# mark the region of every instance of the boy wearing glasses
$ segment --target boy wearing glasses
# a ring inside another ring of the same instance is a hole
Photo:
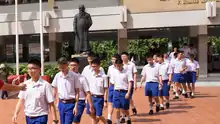
[[[53,124],[57,124],[58,122],[57,118],[55,105],[54,102],[54,98],[52,92],[52,88],[50,84],[46,81],[40,78],[40,76],[41,64],[39,60],[35,59],[28,61],[28,74],[30,75],[31,79],[28,80],[23,83],[27,85],[26,90],[22,91],[20,91],[19,96],[18,94],[19,99],[18,103],[17,103],[14,115],[12,119],[13,123],[17,123],[17,119],[20,112],[21,107],[24,105],[24,110],[26,117],[26,123],[29,124],[34,124],[38,123],[43,124],[47,124],[48,119],[49,107],[51,108],[53,120]]]
[[[78,114],[78,107],[79,93],[80,83],[79,78],[75,72],[69,71],[68,64],[69,64],[67,59],[65,57],[61,57],[58,61],[58,67],[60,71],[56,74],[54,79],[52,83],[54,96],[55,99],[58,92],[58,95],[59,101],[58,108],[60,116],[60,124],[72,124],[74,117],[74,116]]]

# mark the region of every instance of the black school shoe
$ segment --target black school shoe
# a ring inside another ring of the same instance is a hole
[[[184,97],[184,98],[188,98],[188,94],[186,93],[181,95],[185,96]]]
[[[165,110],[164,107],[160,107],[160,110]]]
[[[127,120],[127,124],[131,124],[131,120]]]
[[[159,112],[160,110],[160,106],[156,106],[156,112]]]
[[[126,121],[125,122],[125,117],[121,117],[120,122],[121,123],[125,123]]]
[[[151,115],[153,115],[154,111],[153,113],[153,110],[150,110],[148,114]]]
[[[134,108],[132,109],[133,115],[137,115],[137,111],[136,108]]]
[[[112,124],[112,121],[108,119],[106,121],[107,124]]]
[[[179,96],[176,96],[172,99],[176,100],[174,99],[179,99]]]
[[[167,109],[170,107],[170,103],[168,101],[165,105]]]

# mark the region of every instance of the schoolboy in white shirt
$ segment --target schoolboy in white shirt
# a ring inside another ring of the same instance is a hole
[[[68,61],[65,57],[61,57],[58,61],[58,67],[60,71],[55,76],[53,81],[52,82],[54,97],[55,99],[57,94],[58,95],[59,101],[58,108],[60,116],[60,124],[72,124],[75,115],[76,116],[78,113],[78,107],[79,93],[80,83],[79,78],[76,73],[69,71],[68,66]]]
[[[131,124],[130,113],[129,115],[130,99],[131,95],[130,94],[133,83],[133,79],[132,72],[127,69],[129,68],[124,68],[122,59],[117,59],[115,63],[116,65],[117,70],[113,75],[112,79],[114,83],[114,89],[113,102],[113,106],[116,110],[116,124],[120,124],[120,110],[124,110],[123,111],[127,118],[127,124]]]
[[[114,111],[113,107],[113,103],[112,105],[113,101],[114,86],[114,82],[112,81],[112,77],[115,72],[117,71],[115,62],[118,58],[119,60],[121,56],[118,54],[116,54],[112,56],[112,64],[113,65],[109,66],[108,70],[107,75],[109,79],[109,83],[108,94],[108,111],[107,124],[112,124],[112,119],[113,109]]]
[[[93,121],[93,124],[95,124],[99,123],[100,120],[102,123],[106,123],[106,121],[102,114],[103,112],[103,107],[107,107],[107,100],[108,86],[108,82],[107,77],[100,69],[100,61],[99,59],[95,59],[91,62],[91,66],[93,70],[92,73],[91,72],[88,80],[91,94],[92,94],[92,100],[94,108],[95,114],[93,114],[89,111],[90,107],[88,103],[86,106],[87,110],[86,109],[86,113],[90,115]]]
[[[188,89],[190,90],[190,94],[189,94],[192,99],[194,97],[195,89],[195,85],[197,78],[198,80],[199,71],[199,67],[200,67],[198,62],[195,60],[193,59],[195,58],[194,54],[190,54],[190,58],[187,60],[186,64],[188,68],[187,69],[187,77]]]
[[[12,121],[13,119],[13,123],[17,123],[17,120],[21,107],[24,106],[24,110],[26,117],[26,124],[47,124],[48,119],[49,107],[51,108],[53,120],[53,124],[58,124],[55,105],[54,103],[54,99],[51,85],[46,81],[40,78],[41,64],[41,62],[40,61],[36,59],[33,59],[28,62],[28,74],[30,75],[31,79],[28,80],[23,83],[26,84],[26,90],[20,92],[18,96],[19,98],[19,100],[16,106],[15,112]]]
[[[79,65],[80,61],[76,58],[72,58],[71,60],[70,58],[69,65],[70,71],[74,72],[78,75],[80,82],[81,85],[80,90],[79,96],[78,109],[78,114],[74,116],[73,122],[76,124],[79,124],[86,105],[85,101],[87,100],[90,106],[90,110],[88,110],[92,113],[94,113],[94,111],[91,95],[88,82],[87,79],[78,72],[79,68]]]
[[[162,85],[162,87],[159,91],[160,105],[160,110],[164,110],[164,102],[166,106],[166,108],[169,108],[170,104],[169,103],[169,91],[171,83],[172,75],[172,71],[170,65],[169,67],[169,63],[165,62],[164,59],[163,55],[158,55],[158,60],[160,65],[159,72],[159,79]],[[165,101],[164,99],[165,97]]]
[[[159,82],[159,69],[160,65],[155,63],[154,61],[153,63],[153,59],[150,55],[147,59],[148,63],[149,64],[145,65],[141,73],[142,76],[141,81],[141,86],[143,82],[146,82],[145,89],[145,96],[148,96],[148,100],[150,105],[149,104],[150,108],[149,115],[152,115],[154,113],[153,110],[153,99],[155,100],[156,104],[156,112],[159,112],[160,108],[159,100],[158,98],[159,88],[163,87],[162,86],[162,84],[163,83]]]

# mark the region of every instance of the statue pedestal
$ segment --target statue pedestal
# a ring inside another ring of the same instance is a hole
[[[83,71],[84,67],[88,65],[87,56],[88,55],[75,54],[70,56],[72,57],[70,58],[76,58],[80,61],[79,65],[80,65],[79,69],[79,73],[81,73]]]

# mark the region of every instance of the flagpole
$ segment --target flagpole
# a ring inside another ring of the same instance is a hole
[[[15,30],[16,40],[15,38],[16,42],[15,44],[16,50],[16,75],[19,75],[19,43],[18,28],[18,0],[15,0]]]
[[[40,22],[39,25],[40,23],[39,27],[40,25],[40,46],[41,60],[41,74],[43,77],[44,73],[44,48],[43,33],[43,25],[42,20],[43,22],[42,18],[43,20],[42,9],[42,0],[39,0],[39,10],[40,20],[39,18]]]

